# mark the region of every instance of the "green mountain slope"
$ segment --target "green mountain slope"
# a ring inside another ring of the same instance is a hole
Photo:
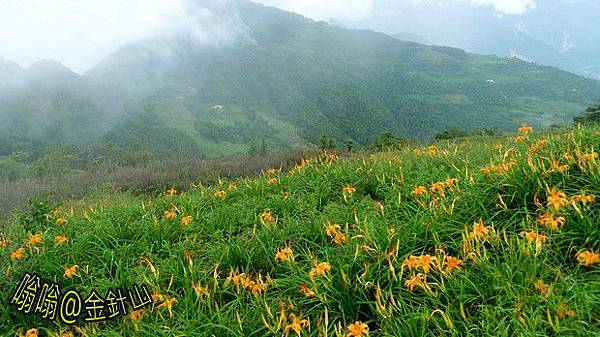
[[[405,42],[375,32],[344,29],[276,9],[244,1],[235,1],[219,9],[236,17],[243,33],[236,35],[233,43],[216,46],[198,42],[192,34],[166,35],[125,46],[111,55],[82,78],[64,80],[76,86],[57,98],[54,92],[45,92],[42,96],[49,99],[34,103],[37,92],[26,92],[9,112],[27,119],[49,106],[55,121],[39,127],[43,132],[63,124],[61,120],[92,116],[93,132],[61,127],[62,133],[48,132],[61,141],[114,142],[120,145],[147,148],[150,152],[168,155],[174,151],[212,156],[248,151],[264,140],[270,150],[302,146],[317,142],[320,135],[326,133],[339,140],[352,139],[359,145],[367,144],[381,131],[386,130],[412,137],[429,136],[447,127],[511,129],[525,121],[540,127],[569,120],[587,105],[600,97],[600,82],[589,80],[549,67],[542,67],[522,61],[469,54],[457,49],[427,46]],[[33,111],[18,109],[28,104]],[[6,121],[6,109],[0,109]],[[86,138],[77,133],[86,132]]]

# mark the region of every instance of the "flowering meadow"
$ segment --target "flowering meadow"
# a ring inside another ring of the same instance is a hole
[[[157,198],[109,203],[83,202],[67,203],[27,219],[15,217],[0,233],[0,303],[0,335],[5,336],[334,336],[600,336],[600,178],[600,130],[587,127],[541,134],[525,124],[510,137],[478,137],[390,151],[339,156],[326,153],[306,159],[290,170],[270,169],[251,179],[224,181],[209,187],[197,182],[184,192],[171,187]],[[100,323],[75,322],[72,326],[19,312],[8,302],[24,273],[34,273],[61,286],[87,294],[94,289],[103,295],[110,289],[147,285],[153,304]]]

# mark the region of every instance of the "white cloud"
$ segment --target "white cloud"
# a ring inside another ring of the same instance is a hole
[[[375,5],[375,0],[254,0],[257,2],[276,7],[301,14],[314,19],[325,20],[331,18],[338,18],[359,19],[369,16]]]
[[[474,5],[483,6],[491,6],[497,11],[504,14],[510,15],[514,15],[523,14],[529,10],[534,9],[536,5],[535,0],[470,0]]]
[[[243,33],[243,24],[233,15],[225,15],[220,11],[198,9],[190,16],[189,12],[190,4],[221,3],[226,0],[8,0],[0,0],[0,58],[16,61],[26,66],[41,59],[56,59],[77,71],[85,71],[118,47],[137,40],[153,36],[159,32],[187,29],[202,43],[228,43]],[[385,0],[254,0],[259,2],[302,14],[310,18],[326,20],[330,18],[361,19],[383,10],[377,4]],[[387,0],[391,4],[410,4],[449,5],[459,3],[490,7],[503,14],[521,14],[535,7],[535,0]]]
[[[529,10],[536,8],[536,0],[400,0],[395,3],[400,4],[403,2],[407,3],[443,6],[450,6],[459,3],[467,3],[474,6],[491,7],[500,14],[513,15],[523,14]]]
[[[180,16],[184,7],[182,1],[164,0],[0,0],[0,57],[16,61],[26,65],[41,59],[50,58],[56,59],[78,71],[85,70],[118,46],[131,41],[150,36]]]

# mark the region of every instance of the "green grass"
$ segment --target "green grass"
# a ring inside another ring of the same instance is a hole
[[[293,313],[305,321],[302,336],[347,336],[349,325],[356,321],[367,323],[371,336],[590,336],[600,334],[600,271],[597,264],[585,268],[577,262],[577,254],[586,250],[600,251],[599,203],[567,205],[557,212],[567,220],[557,231],[551,231],[536,220],[548,211],[547,190],[554,187],[571,197],[577,194],[600,195],[599,159],[583,160],[583,156],[598,150],[600,139],[597,129],[580,129],[526,137],[522,144],[513,137],[468,139],[463,141],[436,144],[436,153],[429,154],[427,148],[375,153],[360,153],[331,162],[327,157],[311,158],[308,164],[293,174],[278,172],[236,182],[238,188],[228,189],[229,181],[223,181],[221,186],[195,188],[183,193],[146,200],[124,198],[121,202],[80,205],[73,212],[64,204],[61,215],[51,215],[49,223],[39,214],[24,222],[16,219],[7,226],[2,238],[9,242],[2,252],[0,290],[0,333],[9,336],[34,327],[51,336],[75,329],[18,313],[6,303],[24,272],[34,272],[67,288],[86,294],[93,288],[99,291],[145,283],[154,292],[176,300],[171,313],[157,301],[139,320],[119,319],[96,325],[77,325],[89,336],[282,336]],[[411,271],[405,262],[408,257],[430,254],[442,261],[446,255],[464,259],[463,267],[445,274],[436,266],[426,275],[427,287],[408,290],[405,280],[424,270]],[[267,283],[266,290],[256,295],[227,281],[232,272]],[[26,258],[12,262],[8,253],[25,245],[28,233],[42,233],[44,242],[26,250]],[[444,197],[436,200],[430,191],[431,184],[453,178],[460,180],[454,189],[446,188]],[[495,230],[487,238],[467,239],[478,220]],[[338,232],[348,240],[336,245],[324,230],[329,222],[340,225]],[[317,262],[329,262],[332,270],[324,276],[311,278],[308,274]],[[481,170],[487,164],[515,163],[505,172],[485,175]],[[538,249],[521,234],[525,230],[548,236]],[[293,262],[275,261],[276,252],[286,247],[293,248]],[[570,168],[562,173],[551,169],[552,157]],[[74,278],[65,279],[64,269],[76,264],[80,267]],[[56,235],[69,237],[70,243],[60,246],[52,243]],[[308,298],[298,289],[304,284],[316,294]],[[425,195],[417,196],[411,192],[419,185],[427,187]],[[203,286],[207,293],[197,297],[192,284]],[[545,291],[536,290],[535,283],[541,280],[550,287]],[[273,222],[261,220],[263,212],[272,212]],[[164,214],[173,209],[178,216],[167,221]],[[218,189],[228,192],[223,199],[213,196]],[[343,187],[352,186],[357,190],[344,196]],[[188,226],[182,225],[184,215],[194,218]],[[557,310],[575,313],[559,319]],[[543,137],[547,143],[535,152],[534,148]],[[57,226],[56,218],[62,216],[69,222]],[[269,178],[278,178],[277,183],[269,184]]]

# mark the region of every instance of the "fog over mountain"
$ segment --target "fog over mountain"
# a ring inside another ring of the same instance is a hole
[[[476,55],[457,48],[428,46],[421,43],[435,43],[439,36],[398,28],[386,35],[372,30],[348,29],[246,0],[220,1],[180,0],[172,3],[175,8],[156,16],[121,4],[90,2],[101,15],[112,15],[115,8],[132,10],[119,18],[135,17],[122,35],[108,22],[107,35],[83,22],[85,17],[73,19],[54,31],[66,35],[50,44],[64,57],[30,63],[23,57],[11,58],[18,62],[0,61],[0,155],[37,150],[50,143],[67,144],[86,154],[106,144],[147,158],[171,156],[175,153],[213,157],[255,151],[260,144],[272,151],[315,145],[325,133],[340,143],[350,139],[358,146],[366,146],[381,132],[388,131],[408,137],[430,137],[447,128],[512,130],[526,121],[539,128],[569,121],[600,97],[600,83],[551,67],[545,67],[522,60],[531,56],[522,49],[514,49],[521,59]],[[477,1],[444,4],[442,8],[413,3],[409,7],[423,10],[423,16],[446,13],[450,19],[461,10],[477,19],[481,10],[498,22],[523,18],[539,9],[538,5],[519,2],[511,6],[494,2]],[[377,30],[393,26],[393,18],[403,14],[398,10],[382,12],[381,3],[363,2],[343,13],[345,24],[360,26],[379,18]],[[49,49],[40,44],[40,50],[12,48],[10,34],[4,33],[0,55],[46,55]],[[35,45],[33,37],[45,35],[41,24],[34,30],[22,26],[21,38]],[[78,43],[92,29],[90,37],[113,42],[97,48],[93,44]],[[534,29],[524,24],[510,36],[533,36]],[[332,8],[315,2],[309,10],[326,15]],[[579,39],[570,44],[563,41],[564,54],[578,50]],[[169,4],[152,0],[158,10]],[[448,33],[465,27],[448,25]],[[68,7],[57,16],[69,17]],[[499,17],[500,13],[522,13],[511,16]],[[18,14],[28,11],[14,4]],[[525,47],[536,40],[522,39]],[[32,12],[37,13],[51,0]]]
[[[394,35],[410,33],[420,36],[431,44],[453,46],[477,53],[516,57],[525,60],[557,67],[593,78],[600,79],[600,22],[600,2],[589,0],[499,1],[407,1],[375,0],[372,9],[368,15],[358,19],[332,18],[331,22],[355,28],[368,28]]]

